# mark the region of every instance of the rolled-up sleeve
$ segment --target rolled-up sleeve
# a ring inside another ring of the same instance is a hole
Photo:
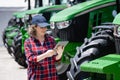
[[[25,54],[26,58],[28,62],[33,62],[37,63],[37,54],[33,53],[33,52],[30,46],[30,42],[29,42],[26,40],[24,44]]]

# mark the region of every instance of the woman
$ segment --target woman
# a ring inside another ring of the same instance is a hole
[[[28,32],[30,34],[30,38],[27,39],[24,44],[25,49],[25,53],[28,65],[28,69],[27,67],[28,73],[28,80],[58,80],[58,77],[57,72],[55,66],[55,61],[59,60],[61,58],[63,50],[62,46],[60,46],[56,49],[54,49],[55,45],[55,40],[50,36],[46,34],[47,26],[49,26],[49,24],[47,23],[45,18],[41,15],[38,15],[34,16],[31,23],[33,24],[29,27]]]

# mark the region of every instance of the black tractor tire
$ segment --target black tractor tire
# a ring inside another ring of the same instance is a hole
[[[15,60],[17,63],[25,68],[27,68],[26,57],[25,58],[25,53],[22,53],[21,46],[21,45],[17,47],[14,55],[15,56]]]
[[[88,39],[86,44],[86,40],[83,44],[83,45],[77,48],[77,52],[75,56],[71,59],[71,64],[70,71],[67,72],[69,72],[68,77],[69,80],[83,80],[87,78],[88,76],[89,78],[89,73],[88,75],[82,71],[80,71],[82,70],[78,71],[80,66],[80,65],[86,61],[90,61],[100,57],[104,56],[108,54],[114,53],[116,52],[115,49],[115,44],[114,40],[113,31],[112,29],[108,29],[104,30],[104,29],[100,31],[99,29],[98,32],[93,33],[91,37],[91,38]],[[72,76],[73,77],[70,77],[70,73]],[[74,69],[78,69],[78,70],[76,70]]]

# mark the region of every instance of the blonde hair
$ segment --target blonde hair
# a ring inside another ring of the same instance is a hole
[[[28,28],[28,34],[31,36],[35,37],[37,34],[37,33],[36,29],[37,25],[30,25]]]

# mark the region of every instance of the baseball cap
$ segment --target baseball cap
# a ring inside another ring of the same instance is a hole
[[[48,24],[47,21],[44,16],[40,15],[35,15],[32,19],[31,24],[35,24],[41,27],[45,27],[50,26],[49,22]]]

